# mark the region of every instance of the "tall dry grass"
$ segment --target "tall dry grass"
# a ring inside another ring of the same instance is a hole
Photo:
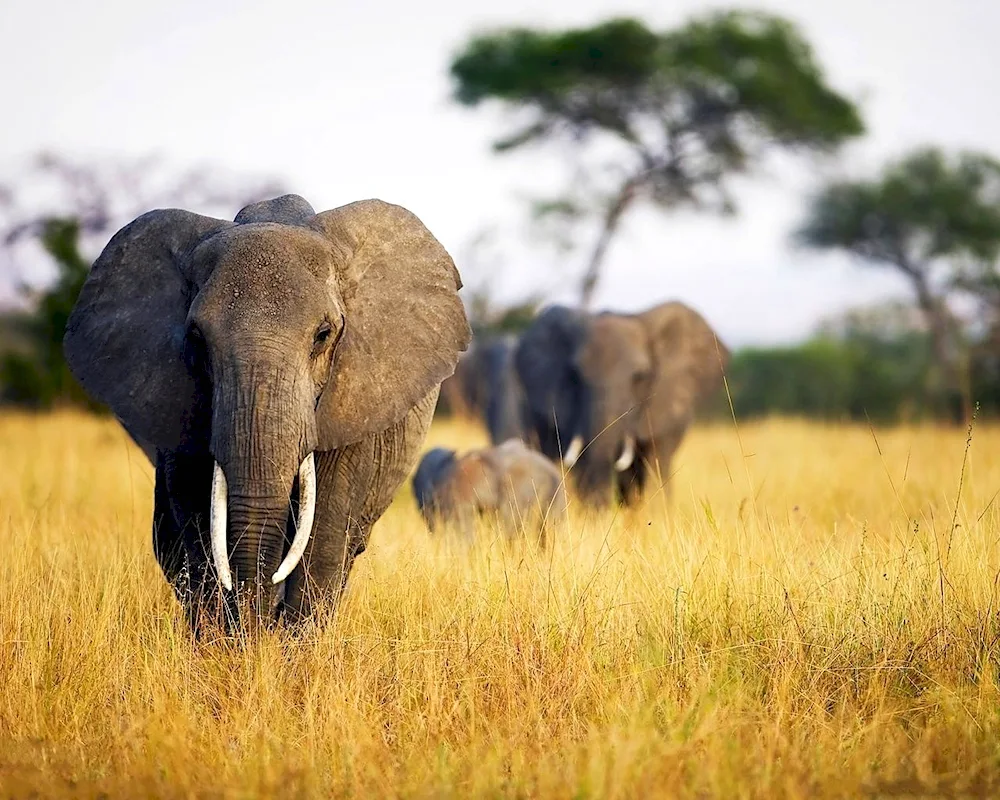
[[[816,797],[934,793],[981,795],[1000,790],[1000,693],[997,688],[998,626],[1000,427],[980,426],[967,453],[965,432],[925,427],[884,430],[783,421],[699,428],[688,437],[677,459],[671,500],[655,494],[642,510],[586,516],[575,507],[571,526],[546,553],[504,548],[488,529],[474,551],[426,534],[406,487],[377,527],[334,622],[303,641],[268,635],[246,648],[193,642],[154,561],[150,547],[151,468],[115,425],[76,415],[0,417],[0,795],[221,796],[462,796],[603,797],[676,796]],[[439,425],[428,443],[476,444],[481,433]]]

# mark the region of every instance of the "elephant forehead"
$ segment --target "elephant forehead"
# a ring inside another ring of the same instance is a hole
[[[614,367],[635,369],[647,366],[650,360],[648,337],[641,324],[635,319],[607,315],[596,317],[593,321],[589,335],[581,353],[581,365],[585,367],[590,364],[607,368]]]
[[[215,237],[197,250],[193,257],[195,271],[204,277],[199,306],[200,314],[223,318],[231,324],[246,320],[256,324],[268,320],[287,325],[300,317],[309,317],[309,325],[315,313],[329,305],[333,294],[333,257],[329,243],[321,236],[307,229],[273,224],[239,225]]]

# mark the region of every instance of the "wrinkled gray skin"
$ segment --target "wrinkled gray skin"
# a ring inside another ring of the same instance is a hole
[[[449,412],[480,420],[485,423],[492,444],[500,444],[512,438],[522,438],[526,432],[523,416],[524,410],[524,399],[513,361],[517,340],[516,336],[509,334],[498,336],[476,336],[472,344],[460,359],[454,374],[441,385],[441,406]]]
[[[702,317],[681,303],[667,302],[635,315],[607,313],[593,314],[556,305],[544,310],[521,336],[514,360],[527,402],[527,426],[532,444],[554,461],[563,457],[575,436],[581,435],[586,446],[572,470],[573,480],[584,499],[599,506],[616,498],[629,504],[636,501],[653,475],[660,487],[667,483],[672,458],[693,418],[698,404],[720,386],[728,352]],[[636,441],[635,457],[626,470],[616,472],[614,464],[625,451],[626,436]]]
[[[259,620],[301,621],[341,593],[355,557],[364,550],[371,530],[415,462],[433,413],[441,381],[450,374],[471,336],[458,291],[461,281],[449,255],[417,218],[403,208],[370,199],[318,214],[300,197],[289,195],[242,209],[233,223],[178,210],[158,210],[140,217],[117,233],[97,260],[68,323],[64,346],[70,368],[90,394],[107,404],[156,465],[153,545],[163,572],[176,589],[197,628],[201,614],[213,608]],[[280,586],[270,582],[293,537],[300,464],[311,452],[315,454],[317,497],[312,536],[300,564]],[[220,590],[209,546],[209,509],[214,464],[218,462],[228,482],[227,544],[236,592]]]
[[[511,439],[497,446],[471,451],[459,456],[452,450],[437,447],[424,455],[412,481],[414,496],[428,526],[433,532],[442,523],[454,527],[469,541],[474,540],[476,523],[484,515],[491,517],[510,540],[519,535],[534,534],[543,545],[546,529],[564,520],[567,512],[567,498],[560,469],[543,455],[530,449],[521,440]]]

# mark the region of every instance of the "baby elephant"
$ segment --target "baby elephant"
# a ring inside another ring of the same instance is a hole
[[[559,469],[543,455],[529,449],[519,439],[510,439],[495,447],[471,451],[461,456],[446,448],[435,448],[424,455],[413,478],[413,491],[422,514],[432,531],[439,522],[452,524],[470,541],[474,536],[476,519],[483,514],[494,518],[509,540],[519,533],[537,533],[539,544],[545,544],[545,529],[549,524],[565,518],[567,511],[566,493]]]

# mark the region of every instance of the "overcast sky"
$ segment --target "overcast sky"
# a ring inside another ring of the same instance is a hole
[[[638,15],[657,27],[674,25],[693,13],[731,4],[684,0],[669,3],[596,0],[507,0],[491,4],[440,0],[409,2],[283,0],[277,2],[5,0],[0,5],[0,169],[10,171],[40,149],[98,157],[161,154],[180,167],[205,163],[279,178],[319,209],[371,196],[402,204],[417,213],[462,265],[478,232],[493,226],[499,233],[493,257],[510,261],[497,289],[510,297],[537,287],[571,300],[570,280],[581,260],[557,267],[548,254],[530,252],[518,243],[518,192],[544,190],[551,154],[493,156],[488,148],[499,118],[449,103],[448,58],[471,31],[506,24],[579,25],[614,15]],[[733,221],[639,213],[612,247],[598,305],[632,311],[666,298],[682,299],[701,310],[731,344],[786,341],[802,337],[823,315],[906,291],[894,275],[858,270],[843,259],[792,252],[787,243],[816,167],[779,165],[740,192],[741,215]],[[834,86],[862,102],[870,134],[840,157],[841,168],[858,173],[912,146],[928,143],[1000,151],[1000,1],[982,0],[769,0],[751,5],[787,15],[801,26]],[[489,261],[469,258],[466,271]]]

